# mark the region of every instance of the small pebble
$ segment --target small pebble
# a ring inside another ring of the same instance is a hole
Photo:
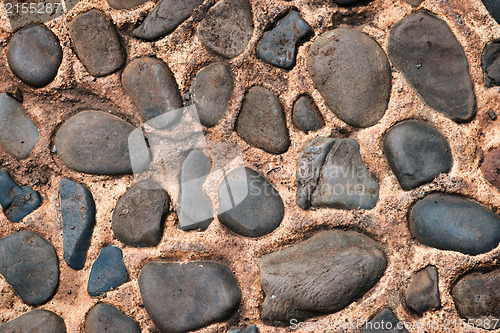
[[[421,315],[430,310],[434,310],[440,308],[441,304],[438,285],[438,269],[434,266],[429,266],[419,271],[412,277],[405,294],[405,299],[407,307],[416,313]]]
[[[313,99],[309,96],[301,96],[294,104],[292,118],[295,127],[301,131],[306,133],[313,132],[322,128],[325,124],[324,120],[322,116]]]
[[[481,170],[487,180],[499,190],[500,190],[500,147],[492,150],[486,154],[483,162],[481,166]]]
[[[482,58],[482,62],[481,66],[483,70],[485,78],[485,83],[487,87],[500,86],[500,42],[494,42],[486,45],[483,51]]]
[[[497,119],[497,115],[496,114],[493,110],[489,110],[488,113],[489,116],[492,121],[493,119],[493,121]]]
[[[27,186],[21,188],[11,178],[7,170],[0,170],[0,205],[2,208],[4,213],[10,221],[15,223],[20,222],[23,218],[31,213],[39,207],[42,202],[42,198],[38,192]]]
[[[124,283],[128,280],[128,273],[123,261],[123,257],[122,250],[114,246],[109,246],[101,249],[100,254],[93,264],[91,270],[88,283],[88,292],[90,296],[95,297],[104,295],[105,293],[115,289]]]

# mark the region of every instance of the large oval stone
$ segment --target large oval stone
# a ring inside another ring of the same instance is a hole
[[[323,97],[328,107],[342,120],[353,127],[369,127],[378,122],[384,114],[388,105],[391,87],[391,73],[389,63],[385,54],[381,47],[366,34],[350,28],[340,28],[323,33],[310,47],[307,57],[307,69],[314,84]]]
[[[389,54],[395,66],[402,72],[409,82],[422,97],[426,104],[437,111],[458,122],[468,122],[475,116],[475,98],[467,60],[464,50],[446,23],[435,15],[421,10],[412,14],[395,24],[390,32],[388,48]]]
[[[459,196],[443,194],[432,194],[414,204],[409,214],[409,226],[412,233],[421,243],[439,249],[456,251],[471,255],[475,255],[488,252],[497,247],[500,241],[500,217],[495,214],[485,207],[475,202]]]
[[[273,323],[289,323],[291,319],[304,320],[311,317],[337,312],[359,298],[375,285],[385,272],[387,261],[381,248],[374,240],[360,233],[353,231],[332,230],[321,232],[303,242],[273,253],[263,256],[259,262],[261,284],[266,295],[262,307],[262,318]]]
[[[227,266],[214,262],[199,261],[186,263],[171,263],[153,262],[148,264],[141,270],[138,279],[142,300],[147,312],[158,329],[162,332],[185,332],[195,330],[226,318],[241,301],[241,290],[235,277]]]
[[[59,315],[47,310],[35,310],[26,313],[4,324],[0,325],[0,333],[22,333],[26,332],[33,333],[66,333],[66,327],[63,319]]]

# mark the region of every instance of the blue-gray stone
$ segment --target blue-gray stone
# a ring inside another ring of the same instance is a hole
[[[85,333],[140,333],[141,331],[138,323],[134,320],[113,306],[103,303],[95,305],[88,313],[85,323]]]
[[[98,257],[94,263],[91,270],[88,283],[88,291],[89,295],[95,297],[100,296],[107,292],[115,289],[127,281],[128,277],[128,273],[123,261],[123,255],[121,249],[113,246],[109,246],[101,249],[101,251]]]
[[[298,41],[313,33],[312,29],[307,22],[303,20],[297,11],[293,10],[277,23],[277,25],[270,31],[265,32],[261,40],[257,46],[257,54],[261,59],[270,64],[287,69],[291,69],[295,64],[296,60],[297,46]]]
[[[472,255],[486,253],[497,247],[500,241],[500,217],[482,205],[460,196],[436,193],[432,194],[417,202],[409,213],[409,226],[412,233],[421,243],[438,249],[456,251]]]
[[[292,120],[296,128],[306,133],[315,131],[321,129],[325,124],[324,120],[322,116],[313,99],[309,96],[301,96],[294,104],[293,109]]]
[[[35,306],[47,302],[54,294],[59,282],[59,270],[57,254],[53,246],[46,240],[40,236],[30,231],[20,231],[0,239],[0,272],[12,287],[16,293],[26,304]]]
[[[40,206],[42,199],[39,193],[28,186],[20,187],[12,180],[6,169],[0,171],[0,204],[6,216],[13,222],[19,222],[26,216],[32,212]]]
[[[68,179],[63,178],[60,182],[60,203],[63,228],[63,234],[64,256],[66,261],[70,267],[76,270],[82,269],[85,263],[86,257],[95,223],[95,219],[96,211],[94,199],[90,191],[82,185]]]
[[[0,325],[0,333],[65,333],[67,332],[64,320],[59,315],[47,310],[35,310],[26,313],[10,321]]]

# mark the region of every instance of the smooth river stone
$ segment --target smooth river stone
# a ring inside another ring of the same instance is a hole
[[[394,64],[403,74],[428,105],[432,108],[457,122],[469,122],[475,115],[475,98],[467,59],[464,50],[446,23],[436,16],[428,12],[421,10],[412,14],[395,24],[392,28],[389,35],[388,52]]]
[[[383,275],[387,265],[387,261],[381,247],[372,239],[358,232],[339,230],[335,229],[318,233],[311,238],[296,245],[263,256],[259,261],[260,279],[265,296],[262,306],[261,318],[272,323],[289,323],[291,319],[302,320],[339,311],[361,297],[376,284]]]
[[[385,113],[388,105],[391,87],[391,72],[388,60],[382,48],[366,34],[350,28],[339,28],[324,33],[311,45],[307,57],[307,69],[314,84],[323,97],[327,105],[341,120],[354,127],[369,127],[377,123]]]
[[[127,65],[122,74],[122,85],[126,92],[131,98],[134,104],[138,110],[143,120],[146,121],[159,116],[167,112],[181,108],[183,106],[180,92],[173,73],[165,62],[159,59],[148,57],[134,59]]]
[[[16,223],[20,221],[40,206],[42,202],[42,198],[39,193],[28,186],[20,187],[12,180],[7,170],[3,169],[0,172],[0,205],[2,208],[4,213],[10,221]]]
[[[409,214],[409,226],[412,233],[421,243],[438,249],[456,251],[472,255],[486,253],[497,247],[500,241],[500,217],[495,214],[485,207],[475,202],[459,196],[443,194],[431,194],[415,204]]]
[[[232,58],[237,56],[245,49],[253,34],[253,24],[251,7],[248,0],[220,0],[208,12],[208,13],[198,26],[198,35],[203,45],[217,54],[227,58]]]
[[[107,0],[109,6],[115,9],[130,9],[137,6],[141,5],[149,0]]]
[[[500,86],[500,42],[497,42],[486,45],[483,51],[482,60],[482,67],[485,77],[485,83],[487,87]]]
[[[10,321],[0,325],[0,333],[65,333],[67,332],[64,320],[59,315],[47,310],[35,310],[26,313]]]
[[[57,152],[65,164],[70,168],[76,171],[91,174],[104,175],[132,174],[132,169],[129,155],[128,138],[134,127],[120,118],[111,114],[100,111],[83,111],[70,118],[61,126],[56,135],[55,142]]]
[[[16,293],[26,304],[34,306],[46,303],[54,294],[59,282],[59,270],[57,254],[53,246],[46,240],[37,234],[30,231],[20,231],[0,239],[0,273],[12,287]]]
[[[141,331],[138,323],[113,306],[103,303],[99,303],[92,308],[88,313],[85,323],[85,333],[140,333]]]
[[[241,301],[241,290],[235,277],[229,268],[222,264],[214,262],[199,261],[184,263],[171,263],[153,262],[146,265],[140,272],[138,279],[142,300],[147,312],[155,325],[161,332],[185,332],[195,330],[224,319],[229,316]]]
[[[113,246],[109,246],[102,248],[98,257],[93,264],[91,270],[88,282],[88,294],[93,297],[101,296],[107,292],[115,289],[127,281],[128,277],[128,273],[124,263],[122,251],[120,248]]]
[[[114,73],[124,65],[126,60],[127,55],[122,46],[119,36],[111,19],[106,16],[102,11],[92,9],[79,15],[68,23],[68,28],[74,49],[79,59],[91,75],[97,77],[105,76]]]
[[[482,1],[486,8],[489,12],[492,17],[499,23],[500,23],[500,2],[497,1],[499,0],[482,0]]]
[[[196,107],[201,124],[210,127],[215,126],[224,116],[227,110],[228,103],[231,97],[233,89],[233,79],[230,72],[225,63],[219,62],[208,66],[202,69],[196,76],[191,87],[191,97]]]
[[[18,159],[23,159],[29,156],[39,139],[39,134],[37,126],[33,123],[24,110],[21,103],[14,98],[3,92],[0,96],[0,144],[6,152]]]
[[[486,154],[483,162],[481,168],[482,172],[487,180],[499,190],[500,190],[500,147],[494,149]]]
[[[369,322],[367,322],[361,331],[363,333],[408,333],[408,331],[404,328],[404,324],[400,322],[394,314],[392,310],[388,308],[384,308],[376,314]],[[402,327],[400,329],[398,325]]]
[[[451,169],[453,164],[453,160],[450,146],[445,137],[433,126],[427,123],[419,121],[409,120],[400,123],[391,128],[384,137],[383,142],[384,151],[390,167],[396,176],[403,190],[407,191],[427,183],[431,182],[442,173],[448,173]]]
[[[236,124],[236,132],[245,142],[254,147],[264,150],[265,152],[278,155],[286,152],[290,145],[290,139],[284,113],[279,99],[270,91],[264,87],[254,86],[248,91],[243,102]]]
[[[296,128],[305,133],[312,132],[321,129],[325,124],[323,117],[313,100],[310,96],[301,96],[294,104],[293,109],[292,120]]]
[[[136,37],[149,41],[155,40],[168,34],[175,30],[179,25],[192,15],[193,11],[200,5],[203,3],[203,0],[161,0],[156,6],[148,15],[142,24],[131,33]]]
[[[405,294],[405,301],[408,308],[421,315],[430,310],[434,310],[440,308],[441,304],[438,285],[438,269],[434,266],[429,266],[415,273],[409,284]]]
[[[408,3],[413,6],[417,7],[425,0],[404,0]]]
[[[18,30],[14,33],[9,43],[7,57],[8,63],[13,72],[23,81],[36,88],[45,86],[54,80],[62,60],[62,49],[56,36],[44,24],[31,24]]]

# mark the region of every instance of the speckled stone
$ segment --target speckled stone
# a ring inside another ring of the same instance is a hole
[[[149,0],[107,0],[108,3],[110,7],[121,10],[122,9],[130,9],[138,6],[148,1]]]
[[[39,207],[42,202],[42,198],[38,192],[27,186],[21,188],[14,182],[7,171],[6,169],[0,170],[0,205],[2,208],[4,213],[11,222],[18,222]]]
[[[138,323],[133,319],[129,317],[116,308],[108,304],[103,303],[99,303],[92,308],[88,313],[85,323],[85,333],[140,333],[141,331]]]
[[[59,315],[47,310],[35,310],[26,313],[10,321],[0,325],[0,333],[65,333],[67,332],[64,320]]]
[[[485,77],[485,83],[487,87],[500,86],[500,42],[495,42],[486,45],[482,55],[482,67]],[[500,6],[499,9],[500,12]]]
[[[296,128],[305,133],[312,132],[321,129],[325,124],[324,120],[322,116],[313,99],[309,96],[301,96],[294,104],[292,118],[292,120]]]
[[[31,24],[18,30],[12,36],[9,43],[7,57],[8,63],[13,72],[23,81],[36,88],[48,85],[56,76],[62,60],[62,50],[57,37],[44,24]]]
[[[128,273],[123,261],[123,255],[121,249],[114,246],[108,246],[101,249],[99,256],[93,264],[90,274],[88,284],[88,294],[93,297],[101,296],[107,292],[115,289],[127,281],[128,277]]]
[[[482,173],[483,173],[485,178],[494,186],[500,191],[500,147],[492,150],[486,154],[483,162],[481,166]]]
[[[162,332],[185,332],[195,330],[224,319],[230,315],[241,300],[241,290],[235,277],[227,266],[216,262],[198,261],[200,262],[176,263],[153,262],[148,264],[141,270],[138,279],[142,300],[149,315],[156,327]]]
[[[429,266],[415,273],[409,284],[405,294],[405,299],[407,307],[416,313],[422,315],[428,311],[440,308],[441,304],[438,285],[438,269],[434,266]]]
[[[399,321],[394,314],[390,308],[384,308],[376,314],[362,329],[362,333],[408,333],[408,331],[404,328],[403,323],[399,324],[400,328],[398,326]]]
[[[496,0],[482,0],[482,1],[486,8],[489,12],[492,17],[499,23],[500,23],[500,3]]]
[[[457,122],[469,122],[475,115],[475,98],[467,59],[464,50],[446,23],[436,16],[428,12],[421,10],[408,16],[394,25],[390,31],[389,38],[388,51],[393,63],[403,74],[409,82],[422,97],[425,102],[432,108]]]

